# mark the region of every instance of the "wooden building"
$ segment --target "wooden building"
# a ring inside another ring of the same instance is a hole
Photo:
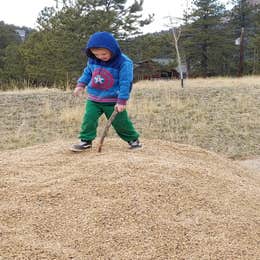
[[[134,79],[135,81],[146,80],[167,79],[177,79],[180,77],[180,73],[179,73],[177,68],[172,68],[169,64],[171,63],[166,61],[166,59],[149,59],[151,60],[146,60],[138,62],[134,64]],[[184,75],[187,72],[185,71]]]

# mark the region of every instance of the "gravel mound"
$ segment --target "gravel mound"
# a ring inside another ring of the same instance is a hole
[[[226,158],[200,148],[158,140],[145,140],[143,149],[132,151],[121,140],[106,138],[102,153],[97,153],[97,143],[94,143],[93,150],[78,154],[68,151],[70,144],[67,140],[10,151],[0,152],[0,259],[125,259],[260,259],[260,180],[254,177],[250,172]]]

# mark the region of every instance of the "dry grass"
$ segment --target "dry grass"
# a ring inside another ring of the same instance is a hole
[[[195,79],[185,82],[185,89],[180,89],[179,82],[173,81],[140,82],[135,87],[134,95],[129,108],[131,115],[141,128],[142,134],[148,138],[158,138],[170,140],[181,143],[186,143],[200,146],[212,151],[223,153],[231,157],[241,157],[260,154],[260,81],[260,77],[247,77],[242,79],[224,78],[200,79]]]
[[[185,88],[181,89],[178,81],[147,81],[139,82],[134,85],[131,99],[128,106],[129,113],[136,127],[140,131],[142,138],[155,139],[164,139],[198,146],[233,157],[246,157],[260,154],[260,132],[260,77],[245,77],[240,79],[234,78],[191,79],[185,82]],[[81,121],[84,111],[84,98],[75,99],[70,92],[63,92],[56,90],[41,89],[39,90],[26,90],[0,93],[0,117],[1,150],[23,147],[37,143],[49,142],[58,138],[76,138],[79,130]],[[104,124],[102,117],[99,132]],[[110,130],[110,135],[115,136],[114,130]]]
[[[180,143],[195,144],[230,156],[241,157],[247,155],[259,154],[259,110],[260,82],[258,77],[258,85],[246,84],[241,78],[241,85],[231,84],[233,79],[189,80],[189,86],[181,90],[175,81],[142,82],[135,85],[132,98],[128,108],[135,125],[141,132],[144,149],[130,150],[127,144],[117,138],[107,138],[102,153],[97,153],[97,142],[93,143],[93,148],[83,153],[73,153],[68,150],[72,140],[77,135],[84,110],[84,98],[74,99],[69,92],[59,92],[55,91],[0,93],[0,127],[1,131],[0,172],[0,259],[55,259],[59,260],[68,259],[86,260],[129,259],[145,260],[156,259],[245,259],[256,260],[260,259],[259,243],[260,239],[259,224],[260,176],[244,168],[226,157],[201,148]],[[101,128],[105,121],[102,117]],[[111,130],[110,135],[116,135]],[[29,145],[33,146],[17,149]]]

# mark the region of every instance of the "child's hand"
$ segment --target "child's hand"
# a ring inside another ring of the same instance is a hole
[[[76,87],[73,92],[73,95],[76,96],[81,96],[85,89],[81,87]]]
[[[115,108],[118,112],[121,112],[125,110],[126,109],[126,105],[118,104],[117,105],[116,103]]]

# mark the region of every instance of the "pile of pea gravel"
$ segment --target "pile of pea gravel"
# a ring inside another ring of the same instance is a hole
[[[106,138],[102,153],[97,153],[97,141],[94,145],[93,149],[80,154],[74,154],[68,150],[71,142],[61,141],[10,151],[0,152],[0,259],[157,259],[260,259],[259,243],[260,239],[260,182],[259,177],[221,156],[196,147],[159,140],[143,140],[144,145],[143,149],[132,151],[121,140]]]

